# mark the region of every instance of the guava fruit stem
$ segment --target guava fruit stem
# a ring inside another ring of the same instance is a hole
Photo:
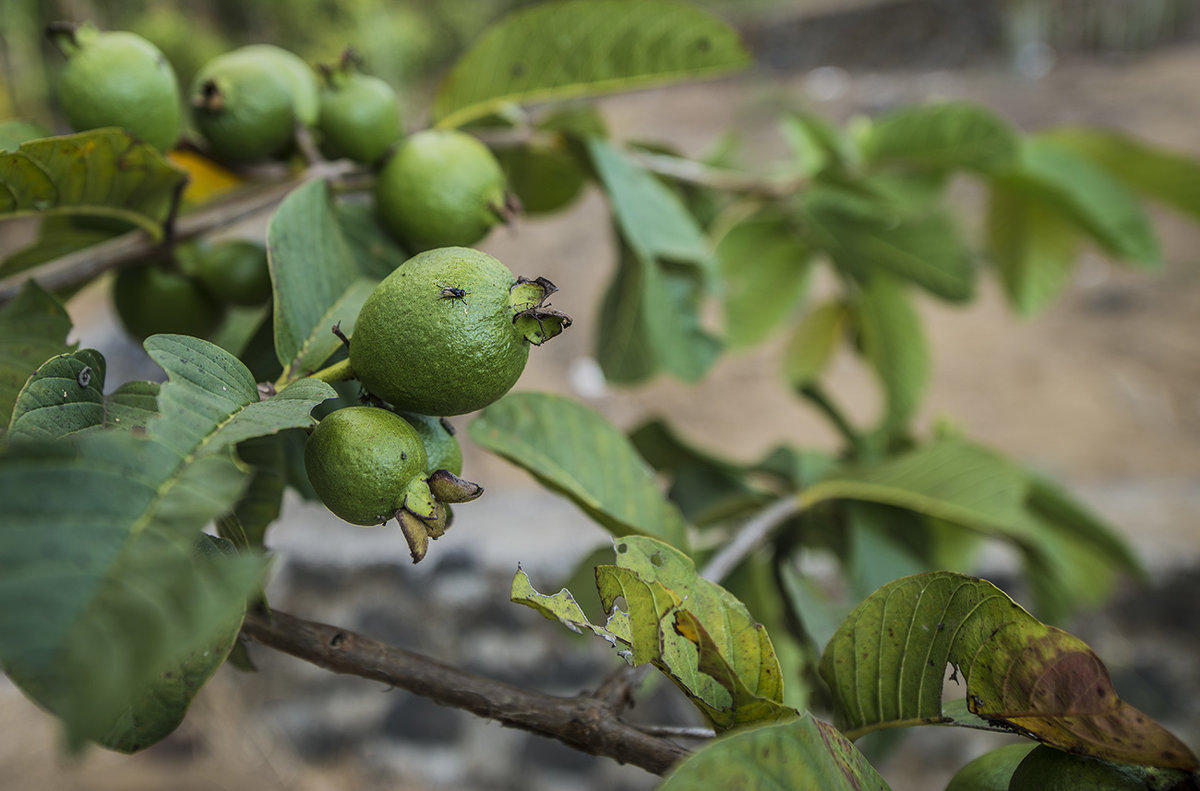
[[[341,361],[314,372],[308,376],[327,383],[331,383],[349,380],[355,378],[348,358]]]

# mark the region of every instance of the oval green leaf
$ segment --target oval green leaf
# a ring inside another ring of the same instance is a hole
[[[1009,167],[1015,163],[1020,149],[1020,138],[1011,126],[987,109],[970,103],[948,102],[933,105],[906,107],[876,120],[862,146],[863,157],[873,166],[897,166],[920,170],[938,171],[966,169],[989,173]]]
[[[1200,764],[1190,750],[1158,723],[1117,697],[1104,664],[1083,642],[1065,632],[1042,624],[988,581],[949,572],[933,572],[897,580],[872,593],[842,624],[824,652],[819,670],[834,694],[836,720],[852,738],[878,728],[953,722],[942,710],[942,691],[946,665],[951,664],[965,676],[967,708],[975,717],[1031,736],[1051,746],[1108,760],[1195,771]]]
[[[433,112],[437,127],[456,127],[499,110],[506,103],[542,102],[597,95],[722,74],[749,65],[749,57],[732,28],[704,11],[679,3],[662,0],[569,0],[542,4],[510,14],[489,28],[453,67],[434,99]]]
[[[741,791],[778,791],[782,789],[810,789],[824,791],[887,791],[888,785],[853,744],[834,728],[807,713],[793,722],[758,728],[729,735],[708,744],[674,768],[659,787],[659,791],[709,791],[713,789],[737,789]]]
[[[677,547],[686,548],[687,542],[684,521],[677,508],[661,494],[651,469],[640,458],[627,437],[598,413],[565,397],[538,393],[512,393],[483,410],[468,426],[472,441],[520,466],[552,490],[565,495],[614,535],[633,533],[657,537]]]
[[[131,222],[146,230],[156,239],[162,238],[164,225],[171,215],[187,177],[186,173],[170,163],[153,147],[137,140],[121,129],[105,128],[68,135],[27,141],[13,153],[0,153],[0,214],[55,213],[81,213],[113,217]]]

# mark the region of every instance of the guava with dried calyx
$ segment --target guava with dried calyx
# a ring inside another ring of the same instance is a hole
[[[273,295],[266,249],[262,245],[246,240],[234,239],[201,246],[195,255],[194,274],[204,287],[226,305],[255,306],[263,304]]]
[[[195,76],[189,94],[195,126],[218,158],[234,163],[246,163],[270,158],[287,150],[294,139],[296,124],[309,116],[315,123],[317,89],[314,76],[310,74],[311,93],[300,69],[309,68],[292,55],[298,66],[278,53],[291,54],[270,45],[253,45],[225,53],[209,61]]]
[[[179,89],[174,71],[164,55],[150,42],[135,34],[123,31],[102,32],[89,24],[53,23],[47,29],[47,35],[67,55],[67,62],[58,78],[57,93],[61,108],[72,128],[78,131],[111,126],[122,127],[134,136],[160,150],[166,150],[176,143],[182,131],[183,119]]]
[[[317,129],[320,134],[319,145],[325,156],[333,159],[345,157],[365,164],[373,164],[384,156],[391,145],[402,136],[398,98],[391,86],[381,79],[359,72],[357,60],[351,51],[347,51],[337,65],[320,67],[324,82],[320,95],[320,110]]]
[[[448,511],[445,503],[466,502],[482,494],[482,488],[445,470],[427,471],[428,459],[421,436],[406,420],[388,409],[370,406],[350,406],[333,412],[323,418],[309,436],[305,448],[305,465],[310,483],[327,508],[345,521],[359,525],[381,525],[393,519],[397,520],[408,543],[414,564],[426,555],[429,540],[438,538],[445,532]]]
[[[225,314],[225,306],[205,290],[196,279],[177,270],[173,258],[128,267],[118,272],[113,284],[113,294],[116,311],[121,323],[130,334],[143,340],[153,334],[168,333],[206,337],[217,327]]]
[[[523,371],[531,345],[538,345],[562,332],[572,322],[568,316],[548,306],[547,299],[557,289],[549,280],[518,278],[494,257],[470,248],[454,247],[429,250],[406,261],[379,284],[368,297],[360,311],[350,343],[349,362],[354,375],[370,394],[393,405],[396,409],[434,416],[456,415],[481,409],[509,392]]]
[[[418,132],[403,140],[388,157],[378,175],[374,191],[376,210],[385,226],[412,250],[426,250],[437,247],[470,245],[479,241],[498,223],[510,221],[517,208],[506,190],[504,173],[492,152],[477,139],[461,131],[431,129]]]

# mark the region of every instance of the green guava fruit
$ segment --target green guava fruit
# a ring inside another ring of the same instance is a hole
[[[320,112],[317,128],[321,135],[320,148],[327,157],[334,159],[345,157],[365,164],[372,164],[384,156],[390,146],[402,136],[398,100],[393,89],[381,79],[355,71],[352,62],[344,62],[338,66],[325,72],[325,85],[320,94]]]
[[[315,72],[305,61],[295,54],[283,48],[268,44],[254,44],[242,47],[230,53],[236,59],[243,58],[268,64],[282,76],[288,84],[292,98],[294,114],[297,121],[305,126],[311,127],[315,125],[319,116],[320,98],[320,85]]]
[[[508,392],[523,371],[531,344],[539,345],[571,324],[569,317],[544,305],[547,297],[556,290],[550,281],[518,279],[497,259],[473,249],[456,247],[431,250],[409,259],[382,281],[367,298],[358,316],[350,343],[350,366],[368,392],[401,410],[436,416],[461,414],[483,408]]]
[[[1168,788],[1183,777],[1183,773],[1175,770],[1152,770],[1145,767],[1118,765],[1097,759],[1070,753],[1044,745],[1039,745],[1026,756],[1014,770],[1008,787],[1009,791],[1136,791],[1148,791],[1159,788]],[[1167,784],[1161,784],[1153,779],[1164,771],[1176,776]]]
[[[967,763],[955,774],[944,791],[1008,791],[1011,776],[1018,765],[1038,744],[1034,742],[1012,744],[992,750]]]
[[[67,62],[58,78],[57,93],[62,110],[72,128],[78,131],[111,126],[122,127],[134,136],[160,150],[167,150],[179,139],[183,124],[179,90],[172,66],[155,46],[136,34],[121,31],[101,32],[89,25],[74,26],[69,23],[54,23],[46,32],[67,55]]]
[[[207,141],[212,152],[219,158],[234,163],[246,163],[266,159],[279,154],[289,147],[293,139],[297,119],[291,81],[271,58],[257,57],[235,50],[212,59],[196,74],[190,92],[194,125]]]
[[[466,133],[450,130],[424,130],[404,139],[386,161],[377,178],[374,194],[376,209],[384,225],[412,250],[425,250],[438,247],[471,245],[483,238],[493,226],[510,218],[513,210],[506,193],[504,173],[496,159],[484,144]]]
[[[153,262],[123,269],[116,276],[113,286],[113,296],[118,317],[128,332],[141,340],[158,333],[169,333],[206,337],[217,327],[226,312],[224,306],[204,289],[196,279],[172,270],[170,262]]]
[[[248,306],[261,305],[272,297],[272,289],[266,249],[261,245],[245,240],[228,240],[199,249],[193,273],[205,288],[222,302],[233,305]]]

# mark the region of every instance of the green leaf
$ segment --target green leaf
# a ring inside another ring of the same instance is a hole
[[[1054,204],[1040,198],[1036,192],[1021,188],[1021,182],[996,178],[992,183],[986,219],[987,239],[992,260],[996,266],[1010,304],[1021,315],[1032,316],[1044,309],[1058,296],[1069,281],[1083,238],[1076,224]]]
[[[912,282],[947,300],[964,301],[973,295],[975,273],[971,255],[949,214],[940,207],[919,204],[909,207],[877,198],[870,198],[827,187],[814,187],[806,192],[801,204],[815,244],[828,252],[839,267],[864,280],[874,269],[881,268]]]
[[[632,532],[659,537],[677,547],[687,548],[684,520],[676,508],[661,495],[652,472],[624,435],[595,411],[561,396],[533,393],[512,393],[484,409],[468,426],[472,441],[526,469],[547,487],[566,496],[616,536]]]
[[[15,119],[0,122],[0,152],[9,152],[16,151],[22,143],[32,140],[50,136],[50,131],[39,123],[35,122]]]
[[[990,582],[949,572],[932,572],[895,581],[878,590],[855,609],[838,630],[821,660],[821,674],[834,694],[836,720],[851,738],[879,728],[948,721],[941,703],[945,668],[949,662],[962,672],[966,682],[965,695],[968,711],[987,721],[1022,732],[1052,746],[1103,759],[1194,771],[1200,764],[1187,747],[1157,723],[1116,696],[1104,664],[1081,640],[1037,621]]]
[[[1027,141],[1019,170],[1012,177],[1019,178],[1070,217],[1106,251],[1119,258],[1147,266],[1159,266],[1162,262],[1158,239],[1144,210],[1133,193],[1116,178],[1067,146],[1052,139],[1034,138]]]
[[[731,347],[747,347],[759,343],[797,307],[806,292],[811,271],[810,252],[790,220],[777,213],[761,212],[733,226],[720,237],[715,250],[725,285],[724,308],[726,339]]]
[[[296,189],[285,199],[271,219],[267,233],[268,251],[274,294],[275,355],[284,367],[283,380],[292,381],[319,367],[340,347],[341,342],[332,332],[332,326],[340,322],[343,333],[350,336],[359,310],[380,278],[365,273],[368,263],[356,257],[341,228],[339,215],[332,205],[326,184],[320,181],[312,181]]]
[[[535,591],[522,571],[514,581],[512,601],[530,606],[575,631],[589,630],[614,644],[628,645],[627,659],[636,666],[651,661],[679,686],[720,731],[743,724],[795,718],[796,712],[783,704],[783,683],[779,664],[764,628],[753,620],[743,604],[722,587],[698,577],[693,563],[686,555],[656,539],[634,536],[615,539],[617,566],[597,566],[594,576],[608,620],[603,628],[590,624],[568,590],[548,597]],[[624,601],[626,609],[617,609],[617,602]]]
[[[618,274],[605,299],[605,307],[616,311],[610,323],[601,328],[599,358],[607,373],[617,381],[634,381],[632,373],[649,375],[663,368],[686,381],[696,381],[708,370],[718,353],[720,344],[700,327],[699,309],[717,274],[716,260],[705,236],[674,193],[606,141],[594,139],[587,143],[595,166],[609,197],[628,255],[622,252]],[[633,352],[635,363],[623,362],[626,352]]]
[[[240,459],[251,468],[250,480],[234,509],[250,547],[263,548],[266,528],[278,518],[281,510],[283,494],[287,483],[284,437],[278,435],[256,438],[239,443],[237,451]]]
[[[0,308],[0,413],[1,419],[6,425],[20,390],[43,362],[69,349],[66,338],[71,329],[71,320],[63,306],[33,281],[28,281],[15,299]]]
[[[167,161],[154,147],[139,141],[121,129],[105,128],[70,135],[32,140],[23,144],[14,153],[0,153],[0,215],[19,215],[33,213],[83,213],[112,217],[135,223],[157,239],[162,238],[164,225],[188,176]]]
[[[920,405],[930,378],[931,360],[922,322],[903,287],[894,279],[876,272],[857,294],[853,307],[855,320],[861,337],[864,354],[880,380],[885,396],[883,428],[892,433],[903,430]]]
[[[819,789],[823,791],[886,791],[889,787],[855,746],[833,727],[807,713],[795,721],[734,733],[708,743],[674,768],[659,787],[659,791],[706,791],[717,788],[745,791],[778,791],[782,789]]]
[[[797,175],[814,176],[828,169],[847,171],[857,154],[841,135],[838,129],[821,117],[804,113],[789,113],[782,118],[781,132],[790,150],[797,169]]]
[[[388,275],[410,256],[382,225],[371,201],[336,200],[332,206],[341,232],[360,270],[369,277],[381,279]]]
[[[862,145],[863,155],[870,165],[877,167],[899,166],[920,170],[942,171],[956,169],[966,169],[989,173],[1009,167],[1015,163],[1020,149],[1020,140],[1015,130],[992,112],[978,105],[959,102],[946,102],[932,105],[905,107],[876,120]]]
[[[503,104],[551,101],[610,93],[725,73],[749,65],[749,57],[732,28],[701,10],[665,0],[568,0],[543,4],[514,12],[490,27],[453,67],[434,98],[433,114],[437,127],[455,127],[498,110]]]
[[[1163,150],[1113,131],[1094,128],[1070,128],[1051,131],[1044,137],[1078,152],[1124,182],[1128,186],[1183,213],[1200,219],[1200,163],[1195,156]]]
[[[831,361],[844,334],[851,313],[846,305],[839,301],[832,301],[818,306],[810,311],[795,328],[784,350],[784,376],[790,386],[798,391],[817,380]]]

